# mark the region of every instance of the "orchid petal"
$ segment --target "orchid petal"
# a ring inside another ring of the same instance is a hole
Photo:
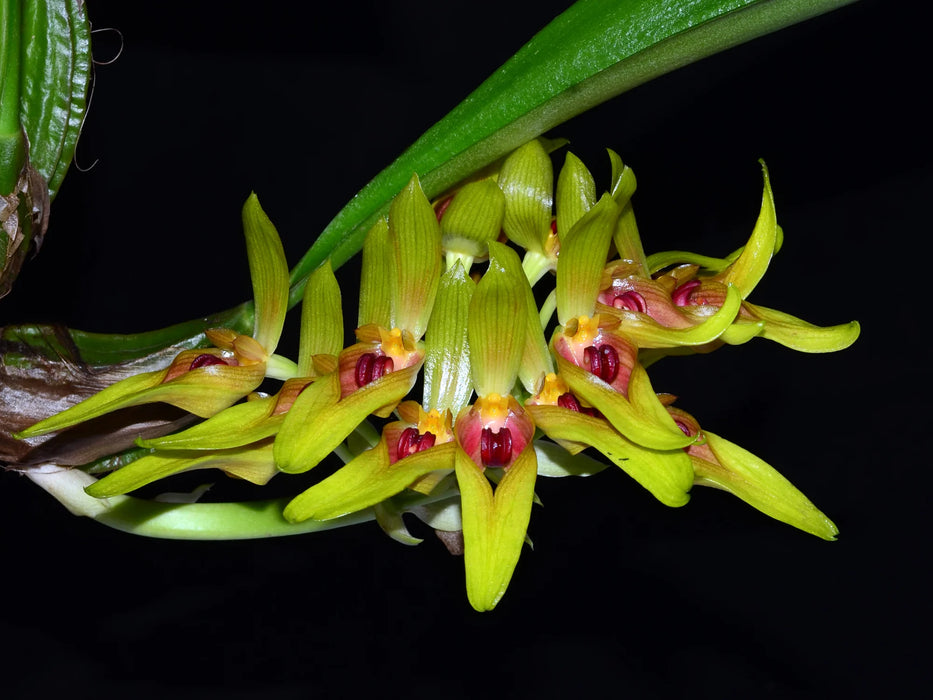
[[[467,332],[470,302],[476,285],[465,273],[462,265],[458,261],[442,276],[425,337],[424,384],[424,409],[450,410],[454,415],[468,404],[473,391],[469,348]]]
[[[839,529],[792,484],[772,467],[753,454],[719,436],[704,430],[709,447],[719,464],[695,456],[693,462],[697,484],[716,487],[728,491],[769,516],[826,540],[835,540]]]
[[[550,438],[583,442],[593,447],[618,466],[664,504],[673,507],[680,507],[688,502],[694,475],[690,459],[684,451],[677,449],[664,451],[647,448],[628,440],[603,420],[577,412],[554,406],[539,405],[526,407],[538,427],[546,433]]]
[[[525,448],[498,484],[494,494],[491,485],[483,473],[462,449],[457,449],[455,461],[456,476],[461,493],[467,593],[471,605],[478,611],[492,610],[504,594],[517,564],[526,535],[532,507],[537,466],[535,450]]]
[[[643,367],[636,363],[632,371],[629,386],[630,401],[593,374],[573,364],[561,356],[557,356],[558,372],[575,394],[601,412],[612,425],[617,430],[628,439],[642,446],[660,450],[671,450],[685,447],[693,442],[693,438],[684,435],[667,413],[655,395]]]
[[[300,395],[286,417],[275,441],[275,461],[281,472],[302,473],[314,467],[337,447],[367,416],[388,405],[395,406],[412,389],[420,366],[414,366],[386,374],[338,401],[340,386],[338,377],[334,374],[319,378]]]
[[[561,234],[561,245],[556,277],[556,291],[558,318],[561,325],[566,325],[571,318],[593,315],[611,240],[620,211],[613,199],[607,193],[570,229]]]
[[[291,522],[300,522],[308,519],[327,520],[372,506],[402,491],[420,476],[439,469],[452,469],[456,444],[451,441],[411,455],[391,464],[385,438],[373,448],[362,453],[332,475],[311,487],[292,500],[284,509],[284,517]]]
[[[243,207],[242,216],[255,304],[255,316],[253,337],[268,354],[274,352],[280,338],[288,305],[289,285],[289,271],[283,247],[275,228],[262,209],[256,195],[252,193]]]

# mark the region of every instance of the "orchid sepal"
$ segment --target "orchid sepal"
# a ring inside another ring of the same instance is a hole
[[[468,404],[473,391],[470,348],[468,341],[468,323],[470,302],[476,285],[465,273],[463,266],[458,260],[441,278],[431,318],[425,335],[424,382],[424,405],[426,409],[449,410],[455,414]]]
[[[392,463],[385,436],[375,447],[362,453],[332,475],[295,497],[286,507],[283,513],[284,517],[291,522],[300,522],[308,519],[327,520],[370,507],[399,493],[418,478],[435,470],[452,470],[456,444],[450,441],[411,455]]]
[[[536,452],[530,446],[523,450],[496,486],[495,493],[483,472],[461,448],[455,451],[455,468],[462,501],[461,511],[463,531],[467,594],[472,607],[479,611],[492,610],[503,596],[510,581],[524,545],[534,499],[534,488],[537,472]]]
[[[420,365],[390,372],[340,400],[340,381],[335,373],[319,378],[298,397],[285,419],[275,441],[275,461],[281,472],[302,473],[314,467],[329,454],[368,416],[385,407],[397,405],[411,389],[415,382]]]
[[[580,218],[568,232],[561,234],[561,248],[556,274],[556,294],[558,318],[561,325],[565,325],[573,318],[581,316],[593,316],[608,252],[620,211],[618,206],[610,195],[606,194]]]
[[[273,445],[271,440],[240,448],[207,452],[197,451],[153,452],[111,473],[87,487],[85,493],[96,498],[105,498],[122,495],[169,476],[194,469],[218,468],[229,474],[258,485],[264,485],[277,473],[272,458]]]
[[[392,327],[397,327],[410,332],[418,340],[424,335],[433,305],[441,271],[441,238],[439,224],[433,208],[422,190],[417,176],[413,175],[407,186],[392,201],[388,218],[389,240],[394,248],[395,276],[392,299]]]
[[[734,284],[741,293],[742,299],[746,299],[764,275],[778,244],[778,228],[773,195],[768,170],[763,160],[760,160],[764,183],[760,212],[752,233],[741,254],[724,272],[717,276],[717,281],[726,284]]]
[[[454,259],[462,260],[464,267],[469,268],[475,258],[485,258],[488,253],[488,243],[497,240],[502,228],[506,205],[505,197],[494,179],[485,178],[480,180],[468,183],[458,190],[443,209],[440,219],[441,245],[446,254],[449,267]]]
[[[553,204],[553,167],[547,151],[540,141],[535,139],[520,147],[507,157],[502,166],[498,179],[498,184],[504,194],[505,206],[503,229],[509,238],[530,253],[548,257],[547,243],[551,230],[551,211]]]
[[[200,423],[183,431],[158,438],[146,440],[137,440],[136,444],[142,447],[163,450],[213,450],[240,447],[274,436],[280,428],[285,416],[285,411],[275,414],[279,399],[279,395],[260,397],[232,406]],[[309,379],[293,380],[290,384],[303,387],[309,384]]]
[[[505,244],[489,243],[490,261],[489,266],[473,293],[469,308],[468,331],[473,382],[478,396],[493,394],[509,395],[520,370],[525,347],[526,324],[515,320],[524,318],[527,309],[524,287],[528,284],[518,265],[509,264],[509,258],[517,259],[515,252]]]
[[[760,336],[797,351],[811,353],[823,353],[840,351],[849,347],[856,341],[860,333],[860,325],[857,321],[826,327],[817,326],[780,311],[750,304],[745,301],[744,308],[752,318],[759,319],[763,325]]]
[[[565,157],[565,161],[558,174],[555,196],[556,226],[558,235],[562,241],[582,217],[593,208],[597,201],[596,186],[592,175],[580,159],[569,151]]]
[[[310,275],[306,285],[302,306],[299,347],[298,372],[302,377],[312,373],[314,355],[328,355],[337,356],[343,347],[343,320],[341,291],[328,259]]]
[[[629,440],[645,447],[661,450],[674,450],[686,447],[693,442],[693,438],[684,435],[671,418],[654,393],[644,368],[638,362],[634,365],[629,383],[629,395],[628,399],[599,378],[558,355],[558,372],[573,392],[604,415],[611,425]]]
[[[232,366],[224,364],[216,364],[195,369],[187,369],[196,358],[202,355],[222,356],[221,351],[190,350],[181,352],[167,369],[130,376],[107,387],[78,404],[39,422],[16,434],[16,438],[29,438],[64,429],[123,408],[150,403],[165,402],[201,417],[208,417],[228,407],[260,385],[264,377],[265,365]]]
[[[242,210],[242,217],[254,297],[255,311],[253,337],[268,355],[274,352],[281,335],[288,306],[289,284],[289,271],[283,247],[275,227],[262,209],[255,193],[251,193]]]
[[[367,233],[362,248],[362,257],[360,278],[358,326],[375,325],[383,327],[392,327],[393,291],[396,285],[394,264],[395,254],[389,234],[388,220],[380,217]]]
[[[703,430],[706,440],[705,448],[714,456],[713,460],[703,458],[703,451],[698,447],[691,448],[690,454],[695,474],[696,484],[726,490],[768,516],[828,541],[834,541],[839,532],[834,523],[788,480],[768,464],[752,453],[711,432]]]
[[[689,492],[693,484],[694,474],[690,459],[683,450],[656,450],[639,445],[627,439],[604,420],[557,406],[537,405],[526,405],[526,409],[532,417],[536,426],[552,439],[573,441],[592,446],[646,489],[663,504],[672,507],[681,507],[689,501]]]

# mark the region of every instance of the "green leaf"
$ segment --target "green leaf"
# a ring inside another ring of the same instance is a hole
[[[688,4],[650,0],[580,0],[550,23],[456,108],[426,132],[413,145],[369,183],[334,218],[291,274],[299,296],[300,281],[329,254],[337,268],[357,251],[367,230],[414,172],[420,173],[422,186],[430,199],[526,142],[573,117],[625,91],[672,70],[741,43],[847,4],[850,0],[696,0]]]
[[[22,123],[29,140],[29,158],[32,166],[40,172],[47,183],[50,202],[54,199],[72,161],[86,110],[91,71],[90,25],[86,15],[85,3],[78,0],[29,0],[22,2],[22,36],[31,38],[23,46],[22,69]]]
[[[456,452],[455,465],[457,481],[461,492],[467,594],[471,605],[478,611],[492,610],[504,594],[517,564],[528,528],[533,500],[537,466],[534,449],[525,448],[497,485],[494,495],[491,485],[479,467],[459,448]]]

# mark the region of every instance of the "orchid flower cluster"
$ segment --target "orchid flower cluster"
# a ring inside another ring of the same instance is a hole
[[[309,276],[304,291],[297,362],[275,354],[288,304],[288,268],[278,235],[253,194],[244,206],[243,217],[255,302],[254,331],[250,337],[221,327],[206,332],[211,346],[181,352],[167,368],[130,377],[20,433],[25,438],[62,430],[104,414],[144,403],[165,402],[204,419],[179,433],[137,441],[146,453],[87,486],[86,493],[101,500],[120,495],[180,472],[211,468],[262,486],[278,474],[306,473],[335,452],[345,465],[292,498],[281,515],[289,522],[326,521],[372,507],[383,530],[405,543],[419,542],[404,528],[402,499],[416,495],[414,512],[441,533],[450,550],[464,553],[468,599],[476,610],[492,610],[504,594],[525,543],[538,476],[588,475],[615,464],[666,506],[683,506],[695,484],[727,490],[766,514],[829,541],[837,535],[836,526],[797,489],[764,461],[711,431],[652,387],[645,367],[665,356],[704,352],[762,337],[803,352],[830,352],[848,347],[860,333],[857,322],[824,328],[747,301],[782,242],[766,167],[760,215],[745,246],[723,259],[682,252],[645,254],[633,213],[634,173],[612,150],[610,189],[598,197],[592,173],[569,152],[555,180],[549,142],[536,139],[431,203],[415,175],[368,234],[363,247],[356,343],[344,348],[341,290],[328,261]],[[267,378],[282,381],[275,395],[258,391]],[[588,447],[603,455],[603,462],[581,454]]]

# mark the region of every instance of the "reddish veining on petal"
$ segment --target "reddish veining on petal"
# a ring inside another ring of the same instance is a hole
[[[214,355],[205,353],[197,356],[194,359],[191,363],[189,369],[192,370],[204,367],[221,364],[222,365],[227,365],[226,361]]]
[[[631,311],[642,313],[647,313],[647,303],[643,295],[636,291],[626,291],[626,292],[618,294],[612,299],[611,305],[617,309],[625,309]]]
[[[619,369],[619,361],[618,354],[612,346],[608,345],[603,345],[599,346],[593,345],[584,349],[584,368],[607,383],[612,383],[618,375]]]
[[[500,467],[509,463],[512,453],[512,438],[510,428],[502,427],[499,431],[493,432],[491,428],[484,428],[481,433],[480,444],[480,454],[482,463],[486,467]]]
[[[434,446],[436,441],[436,437],[431,431],[420,435],[417,427],[409,427],[404,430],[400,436],[398,441],[397,450],[398,459],[426,450]]]
[[[692,292],[702,284],[699,280],[692,280],[681,285],[674,290],[672,294],[672,299],[675,304],[676,305],[681,307],[696,304],[691,298]]]
[[[362,387],[393,371],[394,367],[394,362],[390,357],[373,353],[365,353],[358,359],[355,370],[355,382],[358,387]]]

